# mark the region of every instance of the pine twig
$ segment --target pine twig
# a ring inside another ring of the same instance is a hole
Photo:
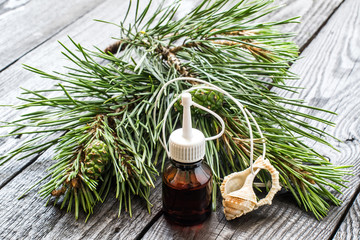
[[[175,4],[168,7],[160,7],[148,16],[151,2],[146,6],[144,12],[135,15],[134,24],[124,27],[124,22],[118,24],[121,34],[118,40],[103,51],[90,51],[71,40],[79,54],[64,46],[64,56],[79,68],[69,67],[70,73],[48,73],[28,66],[24,68],[57,83],[54,89],[25,90],[21,99],[25,102],[16,109],[34,109],[19,119],[5,125],[11,128],[9,135],[31,134],[36,136],[0,158],[5,162],[22,154],[29,156],[56,146],[55,164],[50,169],[49,181],[41,188],[40,193],[43,197],[62,197],[61,207],[67,206],[68,212],[75,204],[75,217],[78,218],[79,206],[83,206],[85,212],[91,215],[93,207],[113,189],[119,201],[119,214],[124,207],[131,215],[131,195],[138,195],[144,199],[150,208],[149,193],[158,172],[153,163],[165,156],[158,142],[160,134],[159,122],[155,122],[151,114],[154,108],[154,100],[164,83],[175,77],[184,76],[194,76],[212,83],[228,92],[249,110],[263,131],[267,145],[266,156],[280,172],[282,185],[293,194],[299,204],[320,219],[328,213],[329,201],[337,205],[341,202],[331,190],[339,191],[344,185],[343,176],[349,173],[341,167],[333,166],[313,149],[302,142],[301,136],[332,147],[322,136],[330,136],[326,132],[308,124],[310,120],[333,126],[331,122],[306,113],[302,110],[331,112],[304,104],[302,100],[284,98],[269,90],[269,86],[293,92],[297,90],[285,84],[287,79],[297,79],[296,75],[289,71],[289,65],[297,59],[298,47],[289,40],[290,34],[279,33],[275,28],[280,25],[294,22],[294,18],[279,22],[259,23],[252,21],[271,12],[267,8],[272,1],[240,1],[228,10],[224,8],[231,0],[204,1],[183,17],[174,19],[179,5]],[[245,141],[250,131],[233,103],[226,98],[221,100],[219,111],[227,126],[224,137],[215,142],[208,142],[206,153],[206,159],[212,170],[216,181],[234,171],[240,171],[249,165],[249,143]],[[102,141],[109,151],[110,159],[106,174],[91,178],[94,172],[85,168],[85,149],[95,139]],[[194,125],[207,136],[215,135],[219,128],[216,120],[200,113],[194,119]],[[160,99],[157,114],[161,116],[175,96],[188,87],[189,83],[180,83],[168,87],[168,94]],[[173,112],[166,126],[167,132],[173,130],[179,121],[179,112]],[[217,104],[209,97],[217,93],[210,92],[199,97],[205,107]],[[262,153],[261,143],[255,142],[255,156]],[[46,143],[41,142],[65,130],[64,136],[54,138]],[[98,59],[106,60],[106,65],[99,64]],[[265,182],[269,180],[265,175],[259,178]],[[254,139],[260,139],[259,135],[254,132]],[[292,106],[303,109],[293,110]],[[185,44],[177,46],[181,40]],[[145,23],[146,14],[149,18]]]
[[[119,51],[123,51],[128,45],[128,43],[123,40],[119,40],[115,42],[110,45],[106,48],[104,50],[105,53],[110,53],[115,54]]]

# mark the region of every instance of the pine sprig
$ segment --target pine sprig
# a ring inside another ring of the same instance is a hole
[[[76,52],[63,45],[64,49],[63,55],[77,67],[67,67],[68,73],[47,73],[29,66],[25,68],[55,83],[53,88],[41,90],[24,90],[22,99],[25,103],[15,108],[20,109],[37,108],[32,112],[23,115],[20,119],[4,125],[13,129],[8,135],[31,134],[36,136],[2,157],[4,163],[20,154],[28,156],[42,152],[56,144],[55,164],[49,169],[51,178],[39,191],[43,197],[54,196],[62,201],[61,207],[67,206],[69,212],[74,205],[76,219],[81,206],[89,215],[97,203],[103,201],[113,185],[120,203],[119,212],[124,208],[131,214],[131,195],[138,195],[144,199],[150,208],[149,195],[158,171],[155,167],[159,159],[164,159],[165,155],[158,141],[160,133],[159,123],[152,118],[155,98],[163,84],[172,79],[181,76],[193,76],[214,84],[225,90],[242,103],[252,114],[264,133],[265,140],[255,133],[255,155],[261,155],[263,140],[267,143],[267,157],[280,173],[281,185],[291,192],[299,204],[319,218],[327,214],[329,203],[341,204],[331,189],[340,192],[340,187],[344,186],[342,177],[348,173],[344,168],[334,166],[312,148],[303,143],[302,138],[307,138],[332,147],[322,137],[328,133],[311,125],[311,121],[333,126],[331,122],[306,113],[307,109],[331,113],[325,110],[305,105],[301,100],[288,99],[278,95],[269,89],[276,88],[292,92],[299,90],[285,84],[287,80],[297,80],[297,76],[289,70],[289,66],[297,59],[298,47],[288,39],[293,35],[276,31],[275,26],[296,22],[297,17],[277,22],[260,22],[261,18],[277,8],[269,8],[270,0],[256,1],[243,1],[233,4],[228,0],[204,1],[183,17],[177,17],[180,1],[168,6],[161,4],[153,11],[151,1],[140,13],[138,0],[134,10],[135,14],[133,24],[124,25],[132,8],[131,3],[124,20],[118,26],[121,33],[118,41],[104,50],[89,51],[71,39]],[[250,144],[248,140],[249,130],[238,109],[229,99],[225,98],[222,107],[217,111],[226,123],[226,132],[222,138],[207,145],[206,160],[212,169],[215,181],[219,183],[224,176],[235,171],[240,171],[249,166]],[[86,174],[84,163],[87,149],[95,139],[105,142],[110,161],[99,179],[93,179]],[[170,85],[160,100],[158,116],[162,116],[173,98],[196,83],[189,81]],[[194,125],[208,136],[216,134],[219,128],[217,121],[203,113],[194,118]],[[174,110],[166,126],[167,131],[171,132],[179,122],[180,114]],[[258,178],[264,182],[269,182],[268,176],[262,175]]]

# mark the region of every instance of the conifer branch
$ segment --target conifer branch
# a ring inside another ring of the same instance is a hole
[[[312,148],[303,143],[301,136],[332,147],[323,137],[330,135],[311,125],[309,121],[318,122],[332,126],[331,122],[306,113],[309,108],[315,111],[331,112],[304,104],[302,100],[287,99],[269,90],[269,86],[293,92],[297,90],[285,84],[287,80],[298,79],[288,68],[297,59],[298,47],[288,39],[293,35],[279,32],[274,28],[279,25],[296,22],[296,18],[275,22],[255,22],[259,17],[269,13],[274,9],[267,9],[272,0],[258,1],[240,1],[229,6],[231,0],[216,0],[209,2],[205,0],[194,9],[176,20],[172,17],[177,13],[178,3],[161,7],[149,14],[151,1],[142,13],[136,12],[133,24],[125,27],[123,22],[117,25],[121,32],[119,40],[104,50],[89,51],[71,39],[77,53],[64,46],[64,56],[78,68],[67,68],[68,73],[48,73],[29,66],[25,68],[55,83],[54,88],[39,90],[24,90],[22,99],[24,103],[15,107],[19,110],[34,109],[13,122],[4,125],[11,128],[9,135],[28,134],[35,135],[32,139],[1,157],[4,163],[23,154],[27,157],[48,150],[51,146],[56,145],[55,162],[39,193],[44,197],[54,197],[62,202],[61,207],[67,206],[68,211],[75,207],[75,217],[78,217],[80,206],[90,215],[93,211],[93,207],[104,199],[113,185],[120,203],[119,214],[124,207],[131,215],[131,195],[137,195],[143,198],[150,209],[149,194],[159,170],[154,166],[166,157],[158,141],[160,134],[159,124],[151,118],[156,96],[163,85],[175,77],[184,76],[194,76],[214,84],[228,92],[245,106],[251,113],[264,133],[265,140],[255,133],[255,156],[262,153],[262,140],[267,142],[266,156],[279,172],[282,186],[293,194],[298,203],[320,219],[327,214],[330,202],[337,205],[341,202],[333,191],[339,192],[344,185],[343,176],[349,173],[343,167],[334,166]],[[223,137],[215,142],[207,142],[206,160],[213,172],[215,181],[219,184],[223,177],[235,171],[240,171],[249,166],[249,130],[240,113],[232,102],[214,92],[194,93],[201,105],[214,109],[226,121],[226,131]],[[161,97],[157,115],[161,117],[173,98],[191,86],[191,82],[180,82],[168,87],[166,95]],[[219,128],[217,121],[201,112],[197,112],[193,124],[207,136],[215,135]],[[165,128],[170,133],[179,123],[180,111],[173,111]],[[270,178],[266,175],[258,175],[259,180],[267,183]],[[107,64],[101,64],[98,60],[106,60]]]

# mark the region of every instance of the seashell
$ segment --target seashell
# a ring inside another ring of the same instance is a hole
[[[241,216],[256,209],[261,206],[266,205],[271,205],[272,200],[275,195],[281,188],[279,182],[279,174],[277,170],[273,167],[267,159],[265,161],[261,156],[253,163],[253,169],[254,173],[251,172],[251,168],[248,168],[243,171],[233,173],[225,177],[221,186],[220,189],[223,199],[224,212],[227,220],[231,220]],[[270,190],[265,198],[257,202],[256,196],[253,189],[253,181],[257,174],[261,169],[265,169],[269,171],[272,177],[272,186]]]

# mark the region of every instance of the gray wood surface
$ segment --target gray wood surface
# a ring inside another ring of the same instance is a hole
[[[160,216],[161,202],[161,188],[157,188],[152,193],[151,198],[154,205],[151,215],[147,214],[146,208],[142,202],[135,199],[133,208],[134,214],[133,218],[129,218],[125,212],[117,219],[118,202],[113,196],[109,196],[105,203],[97,208],[87,224],[84,223],[85,216],[81,215],[79,221],[75,221],[72,214],[67,214],[65,210],[61,210],[57,207],[44,207],[45,200],[41,199],[35,194],[35,190],[31,191],[28,197],[19,201],[15,199],[33,183],[45,174],[44,169],[51,164],[51,151],[47,151],[37,159],[26,159],[20,162],[11,162],[0,168],[0,202],[5,204],[0,204],[0,238],[9,239],[29,238],[62,239],[111,239],[132,239],[139,236],[145,226],[150,225]],[[89,48],[94,45],[104,48],[107,44],[111,43],[110,36],[117,36],[117,29],[113,26],[90,21],[94,18],[116,22],[126,9],[126,3],[113,0],[109,0],[97,6],[93,10],[81,17],[74,19],[70,25],[59,31],[54,31],[55,35],[32,51],[28,50],[24,52],[19,61],[13,64],[10,57],[7,63],[12,65],[0,73],[0,78],[7,81],[0,81],[0,104],[16,103],[20,102],[14,97],[20,94],[19,86],[32,89],[47,87],[53,84],[48,80],[42,80],[33,74],[23,70],[20,63],[25,63],[46,70],[55,70],[60,71],[64,61],[59,52],[61,48],[55,41],[60,40],[69,46],[69,42],[65,36],[69,35]],[[276,198],[275,207],[267,207],[246,216],[243,220],[229,223],[225,221],[222,213],[219,209],[203,227],[193,228],[180,228],[168,225],[161,217],[144,237],[158,239],[162,233],[165,238],[201,238],[210,237],[229,238],[233,233],[235,237],[242,238],[251,237],[258,238],[270,230],[269,224],[264,223],[269,219],[274,218],[272,222],[279,232],[272,231],[266,236],[273,237],[281,236],[287,238],[299,228],[288,232],[293,223],[296,227],[299,223],[308,226],[316,222],[312,216],[305,214],[296,205],[289,196],[281,196]],[[335,9],[341,4],[341,0],[329,1],[293,0],[287,1],[288,5],[273,17],[280,18],[303,14],[301,25],[290,25],[287,29],[301,34],[294,39],[302,48],[323,25]],[[16,146],[20,146],[25,139],[26,138],[8,138],[0,139],[0,153]],[[351,150],[345,149],[345,155],[339,155],[335,152],[331,152],[327,155],[333,159],[341,157],[353,159],[357,156],[356,145]],[[11,120],[16,118],[18,113],[10,109],[2,110],[1,120]],[[312,69],[311,64],[300,63],[293,67],[299,66],[298,72],[302,73],[303,69]],[[304,74],[303,82],[308,83],[315,82],[312,76]],[[349,200],[347,199],[343,207],[333,209],[333,215],[341,213]],[[243,229],[238,226],[243,224],[253,228],[249,231],[242,233]],[[351,188],[345,191],[344,198],[352,194],[355,190]],[[327,99],[313,100],[307,97],[316,104],[320,102],[325,105]],[[345,55],[344,61],[354,65],[354,59],[348,60]],[[186,9],[191,7],[192,1],[186,0]],[[338,72],[344,77],[349,70]],[[316,45],[323,46],[325,39]],[[331,231],[331,227],[324,229],[320,231]],[[302,230],[310,234],[312,229]],[[282,216],[293,216],[290,220]],[[323,76],[321,83],[326,84]],[[40,6],[36,11],[43,11]],[[0,135],[5,131],[0,128]],[[334,225],[335,217],[330,223]],[[336,67],[330,70],[337,72]],[[338,44],[345,44],[340,40]],[[349,112],[343,112],[349,116]],[[358,126],[355,121],[354,127]]]
[[[16,97],[21,96],[22,91],[19,87],[35,90],[33,89],[51,88],[56,82],[43,79],[32,73],[23,69],[22,63],[48,71],[68,71],[62,67],[69,64],[61,54],[63,49],[57,41],[64,43],[71,49],[74,49],[67,36],[71,36],[75,41],[80,42],[86,47],[90,48],[94,45],[104,48],[111,40],[111,36],[115,36],[118,32],[118,28],[112,25],[96,22],[92,20],[96,18],[111,21],[117,21],[120,15],[124,14],[126,10],[126,3],[121,3],[115,0],[108,0],[96,7],[96,8],[77,20],[44,43],[35,50],[22,57],[21,60],[13,64],[5,70],[0,73],[0,105],[19,104],[22,102]],[[0,188],[14,176],[30,163],[34,161],[32,157],[19,161],[11,161],[1,166],[0,173]],[[1,154],[22,145],[22,143],[34,136],[23,136],[20,138],[10,137],[4,138],[0,138],[0,152]],[[14,109],[7,107],[1,107],[1,121],[11,121],[17,119],[21,113],[23,114],[30,110],[20,111],[14,111]],[[0,135],[6,134],[9,129],[0,128]],[[120,10],[117,12],[110,10],[116,5]]]
[[[337,127],[326,129],[344,142],[337,142],[331,139],[327,139],[338,148],[341,152],[334,151],[317,144],[314,146],[316,150],[325,155],[333,162],[340,165],[353,164],[355,176],[347,176],[349,188],[343,190],[343,195],[339,196],[344,202],[341,207],[331,207],[329,215],[321,221],[317,221],[312,215],[300,210],[290,196],[278,196],[273,200],[273,205],[262,208],[234,221],[227,222],[220,210],[212,215],[211,219],[199,227],[178,228],[171,225],[162,217],[144,234],[144,239],[276,239],[329,239],[332,235],[352,198],[356,194],[359,183],[358,173],[360,166],[358,160],[360,156],[359,147],[360,134],[359,129],[360,121],[359,117],[360,109],[358,98],[360,89],[359,73],[360,69],[360,31],[358,27],[360,23],[360,3],[356,0],[347,0],[333,16],[302,54],[303,58],[293,65],[292,70],[301,76],[301,81],[296,81],[290,84],[301,87],[307,87],[297,96],[289,94],[288,97],[301,97],[313,105],[337,112],[338,116],[331,116],[318,112],[312,112],[315,116],[330,118],[337,123]]]
[[[48,40],[52,36],[57,33],[92,9],[103,1],[99,0],[85,1],[87,0],[63,0],[59,1],[37,0],[26,0],[18,1],[10,0],[0,1],[0,27],[1,31],[0,44],[0,71],[27,53]]]
[[[38,159],[25,159],[20,162],[9,162],[0,169],[2,187],[0,191],[0,202],[4,203],[0,208],[1,215],[0,220],[0,239],[22,239],[26,238],[41,239],[84,239],[135,238],[160,210],[161,206],[159,202],[154,199],[159,197],[153,194],[151,201],[155,203],[153,207],[153,214],[149,215],[144,202],[136,198],[133,204],[134,215],[131,219],[125,211],[118,219],[118,202],[113,195],[109,196],[106,202],[97,208],[92,218],[85,224],[86,215],[82,214],[77,222],[72,213],[67,214],[65,210],[60,210],[59,206],[53,207],[43,206],[47,201],[38,197],[35,190],[29,193],[28,197],[18,201],[17,198],[34,183],[45,175],[45,169],[51,165],[52,151],[47,151]],[[48,41],[22,58],[20,62],[47,70],[59,70],[64,64],[68,64],[61,55],[62,47],[57,43],[57,39],[70,47],[71,45],[66,35],[72,36],[75,41],[81,42],[86,48],[94,45],[104,48],[111,42],[111,36],[116,36],[118,29],[111,25],[94,22],[94,18],[115,22],[126,12],[126,4],[114,0],[106,1],[68,27],[61,31]],[[9,80],[1,83],[0,89],[2,96],[0,104],[15,104],[20,102],[15,98],[20,92],[19,85],[26,88],[35,89],[50,87],[55,83],[48,80],[43,80],[33,74],[22,69],[21,63],[17,62],[0,73],[0,78]],[[4,144],[0,146],[0,151],[4,151],[20,145],[26,138],[18,138],[3,138]],[[11,120],[16,118],[18,113],[10,109],[3,108],[2,120]],[[120,11],[112,11],[116,5]],[[5,132],[3,128],[1,134]],[[28,168],[29,163],[32,163]]]
[[[339,229],[334,237],[335,240],[356,240],[360,239],[360,221],[359,217],[360,207],[360,195],[358,194],[356,199],[346,216]]]
[[[46,199],[40,199],[35,190],[29,192],[28,196],[20,200],[15,200],[34,183],[38,181],[46,174],[45,170],[52,164],[51,156],[53,152],[49,150],[10,182],[0,189],[0,210],[1,214],[0,221],[0,239],[134,239],[160,210],[161,205],[158,201],[159,197],[153,194],[149,199],[154,203],[152,216],[147,211],[146,205],[140,199],[136,199],[132,202],[133,214],[132,218],[124,211],[118,219],[118,201],[112,193],[104,203],[95,208],[93,217],[90,217],[87,223],[85,223],[86,215],[81,212],[78,221],[75,221],[73,214],[66,213],[66,209],[60,211],[60,205],[52,206],[45,206]]]
[[[64,50],[58,42],[59,41],[71,49],[74,49],[68,37],[69,36],[86,48],[91,48],[95,46],[103,49],[113,42],[112,37],[118,37],[119,29],[113,25],[96,22],[92,19],[99,19],[110,22],[117,22],[122,19],[126,12],[128,3],[125,1],[108,0],[98,5],[92,10],[83,16],[79,16],[73,23],[57,33],[36,49],[22,56],[20,60],[12,64],[9,58],[7,64],[11,64],[8,68],[0,72],[0,105],[16,105],[22,102],[16,97],[21,96],[22,91],[20,87],[32,90],[50,88],[56,83],[49,80],[45,80],[34,74],[28,71],[24,70],[22,64],[26,64],[45,71],[54,71],[63,72],[69,71],[62,66],[69,66],[69,63],[61,53]],[[39,156],[35,156],[17,162],[15,161],[8,162],[1,166],[0,177],[0,188],[22,171],[22,169],[32,163]],[[23,136],[20,138],[10,137],[4,138],[0,138],[0,155],[21,145],[34,136]],[[30,110],[15,111],[11,108],[2,107],[0,121],[11,121],[17,119],[19,115],[27,113]],[[0,136],[5,135],[9,129],[0,128]],[[186,10],[191,9],[192,5],[188,4],[181,9]],[[47,10],[40,8],[35,11],[38,13]],[[160,0],[154,0],[154,7],[157,7],[156,2]]]
[[[345,0],[334,0],[330,1],[316,0],[277,0],[279,1],[274,1],[274,5],[283,5],[286,6],[276,11],[270,18],[272,21],[285,19],[287,18],[291,18],[295,16],[300,16],[301,24],[292,24],[286,25],[281,27],[281,30],[295,33],[294,42],[298,44],[302,50],[312,39],[316,34],[326,23],[328,19],[337,9]]]

